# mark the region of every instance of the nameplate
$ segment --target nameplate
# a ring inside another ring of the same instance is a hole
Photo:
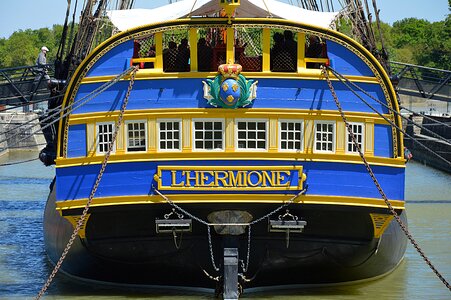
[[[306,176],[303,172],[303,166],[207,166],[159,166],[155,178],[158,183],[159,190],[197,190],[246,191],[293,190],[302,190]]]

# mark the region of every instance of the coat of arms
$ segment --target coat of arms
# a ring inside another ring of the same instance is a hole
[[[228,108],[235,108],[249,106],[252,102],[252,100],[256,98],[257,85],[258,81],[248,80],[241,74],[242,66],[238,64],[223,64],[218,67],[219,74],[212,80],[203,81],[204,87],[204,97],[210,105],[217,107]]]

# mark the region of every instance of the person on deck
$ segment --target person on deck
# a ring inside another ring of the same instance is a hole
[[[41,51],[38,56],[36,61],[36,65],[39,67],[36,69],[40,74],[40,75],[44,77],[47,81],[47,83],[50,83],[50,78],[48,74],[47,73],[46,66],[47,62],[46,57],[46,53],[50,50],[45,46],[44,45],[41,49]]]

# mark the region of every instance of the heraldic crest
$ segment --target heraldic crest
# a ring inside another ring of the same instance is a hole
[[[248,80],[241,74],[242,66],[238,64],[233,64],[223,64],[218,67],[219,74],[212,80],[203,81],[204,97],[210,105],[217,107],[228,108],[236,108],[248,106],[252,103],[252,100],[256,98],[257,85],[258,81]]]

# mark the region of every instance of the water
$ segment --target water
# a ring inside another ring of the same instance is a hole
[[[46,258],[43,244],[42,217],[49,186],[54,174],[54,167],[45,167],[37,160],[22,164],[7,166],[0,166],[0,299],[31,299],[35,297],[46,280],[51,270]],[[407,188],[406,197],[410,231],[436,267],[448,281],[451,281],[451,241],[450,237],[451,225],[451,176],[414,162],[408,164],[406,176]],[[404,260],[396,270],[384,278],[363,284],[291,291],[278,291],[245,293],[241,299],[271,299],[276,300],[313,299],[317,300],[338,299],[451,299],[451,293],[433,273],[410,244]],[[165,300],[186,299],[214,299],[213,295],[209,293],[178,291],[133,290],[115,288],[104,286],[94,286],[72,281],[63,275],[57,275],[47,293],[44,299],[121,299],[161,299]],[[21,161],[38,157],[33,151],[6,155],[0,158],[0,165],[8,162]]]

